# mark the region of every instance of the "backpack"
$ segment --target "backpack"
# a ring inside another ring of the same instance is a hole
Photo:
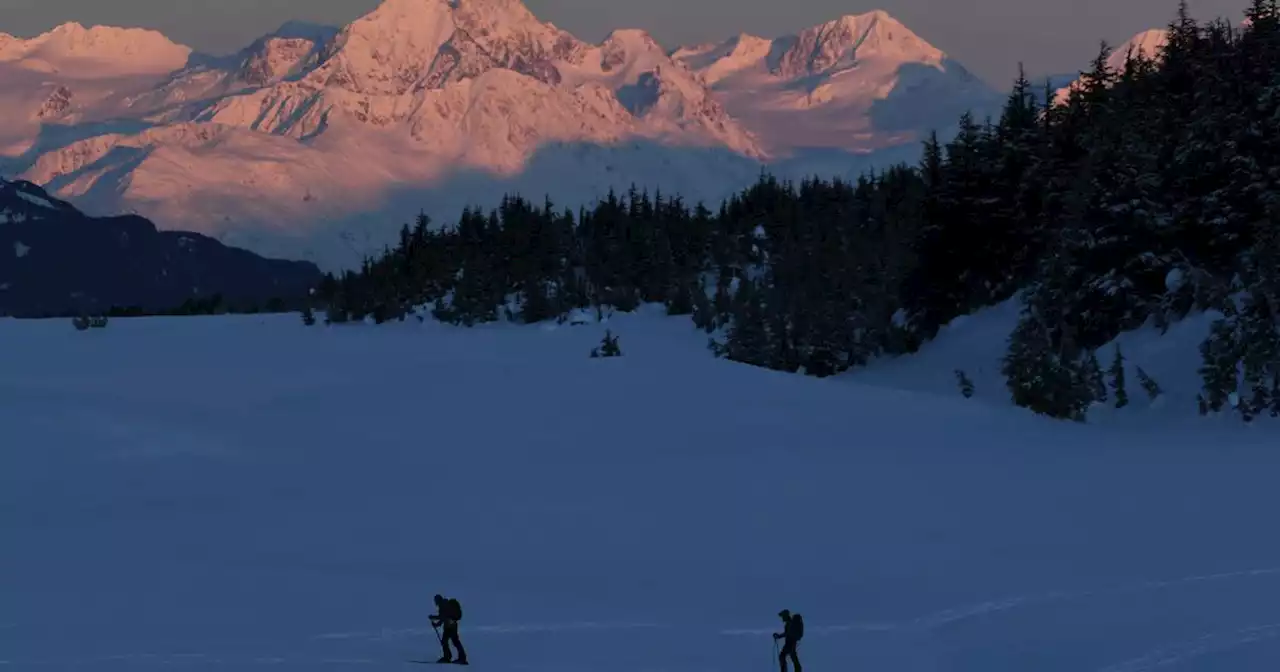
[[[446,601],[446,605],[454,621],[458,621],[462,620],[462,609],[459,601],[455,598],[450,598]]]
[[[802,639],[804,635],[804,623],[800,614],[792,614],[790,621],[791,626],[793,630],[795,640],[798,641]]]

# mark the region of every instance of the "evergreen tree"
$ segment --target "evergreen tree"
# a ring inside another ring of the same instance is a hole
[[[617,357],[623,355],[617,337],[612,335],[611,330],[606,330],[599,347],[593,348],[590,354],[591,358],[606,357]]]
[[[1094,402],[1104,402],[1108,400],[1107,389],[1107,385],[1100,367],[1100,363],[1095,352],[1091,351],[1088,355],[1086,373]]]
[[[1125,359],[1118,344],[1115,345],[1115,354],[1109,372],[1111,379],[1111,386],[1114,392],[1115,398],[1115,408],[1119,409],[1127,406],[1128,401],[1125,372]]]

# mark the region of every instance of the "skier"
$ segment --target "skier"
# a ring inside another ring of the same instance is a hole
[[[458,623],[462,617],[462,611],[459,601],[454,598],[445,598],[438,594],[433,597],[438,612],[430,616],[433,627],[443,627],[443,631],[439,633],[443,654],[437,663],[454,663],[464,665],[468,664],[465,650],[460,640],[458,632]],[[450,646],[451,641],[458,652],[458,659],[454,661]]]
[[[800,614],[793,614],[788,610],[784,609],[778,614],[784,623],[784,632],[772,635],[775,640],[784,639],[784,644],[779,654],[780,672],[787,672],[787,657],[790,656],[795,672],[802,672],[801,664],[798,658],[797,648],[798,642],[802,639],[804,632],[803,620]]]

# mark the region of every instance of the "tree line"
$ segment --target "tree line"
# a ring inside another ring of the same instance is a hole
[[[815,178],[789,183],[763,173],[757,183],[720,203],[718,209],[635,188],[575,212],[509,195],[493,210],[467,209],[455,225],[437,228],[424,215],[402,229],[398,243],[356,270],[325,277],[316,295],[330,322],[402,320],[418,306],[430,305],[434,318],[464,326],[501,319],[535,322],[563,317],[575,309],[605,306],[624,311],[656,301],[706,331],[715,355],[768,368],[826,376],[862,365],[875,356],[912,353],[955,317],[1017,297],[1024,309],[1010,338],[1002,369],[1014,403],[1054,417],[1082,419],[1089,405],[1103,399],[1096,350],[1122,332],[1153,321],[1162,328],[1196,310],[1222,312],[1203,345],[1201,411],[1233,409],[1247,419],[1264,412],[1280,414],[1280,16],[1276,0],[1252,0],[1243,29],[1221,20],[1200,24],[1181,2],[1165,47],[1153,56],[1130,53],[1119,72],[1107,67],[1112,51],[1106,44],[1063,102],[1019,75],[998,118],[961,117],[956,136],[942,143],[935,133],[924,143],[920,162],[866,173],[854,181]]]

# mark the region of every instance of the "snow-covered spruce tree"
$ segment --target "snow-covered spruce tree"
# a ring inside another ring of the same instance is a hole
[[[1060,215],[1062,223],[1039,266],[1038,279],[1020,294],[1022,310],[1018,324],[1009,338],[1009,346],[1003,362],[1002,371],[1015,404],[1052,417],[1084,421],[1088,406],[1095,400],[1095,388],[1089,372],[1091,353],[1080,347],[1076,328],[1071,321],[1070,289],[1077,285],[1081,263],[1072,255],[1077,248],[1071,238],[1083,235],[1080,217],[1082,198],[1068,198]]]
[[[1088,406],[1093,400],[1085,362],[1080,352],[1053,345],[1049,329],[1034,309],[1026,310],[1010,338],[1010,345],[1001,367],[1014,403],[1038,413],[1056,418],[1084,421]]]
[[[1224,317],[1213,322],[1209,336],[1199,345],[1202,362],[1199,372],[1202,382],[1202,395],[1208,411],[1216,413],[1237,396],[1238,378],[1239,345],[1237,341],[1236,326],[1237,312],[1229,301],[1224,308]]]
[[[1244,346],[1241,359],[1243,385],[1241,404],[1248,404],[1253,415],[1256,416],[1270,410],[1271,402],[1270,386],[1275,371],[1280,370],[1280,331],[1277,327],[1276,315],[1267,296],[1260,289],[1250,296],[1244,309],[1240,314],[1241,339]]]
[[[734,297],[734,306],[731,320],[725,334],[724,342],[711,341],[711,350],[719,356],[733,361],[760,366],[767,366],[771,360],[774,352],[769,332],[766,326],[767,307],[764,298],[764,291],[754,282],[749,280],[741,282]]]
[[[1224,305],[1222,318],[1213,323],[1210,334],[1201,345],[1203,392],[1209,410],[1218,411],[1229,401],[1246,421],[1269,410],[1275,404],[1271,389],[1276,373],[1280,368],[1280,292],[1280,250],[1275,249],[1280,232],[1268,230],[1259,233],[1254,249],[1245,259],[1241,281],[1236,297]]]
[[[1069,273],[1070,261],[1055,254],[1046,258],[1042,279],[1021,294],[1023,308],[1018,324],[1009,338],[1009,346],[1002,364],[1002,372],[1015,404],[1054,418],[1084,421],[1087,409],[1094,400],[1094,386],[1089,373],[1090,354],[1077,346],[1064,317],[1062,297],[1059,289]]]

